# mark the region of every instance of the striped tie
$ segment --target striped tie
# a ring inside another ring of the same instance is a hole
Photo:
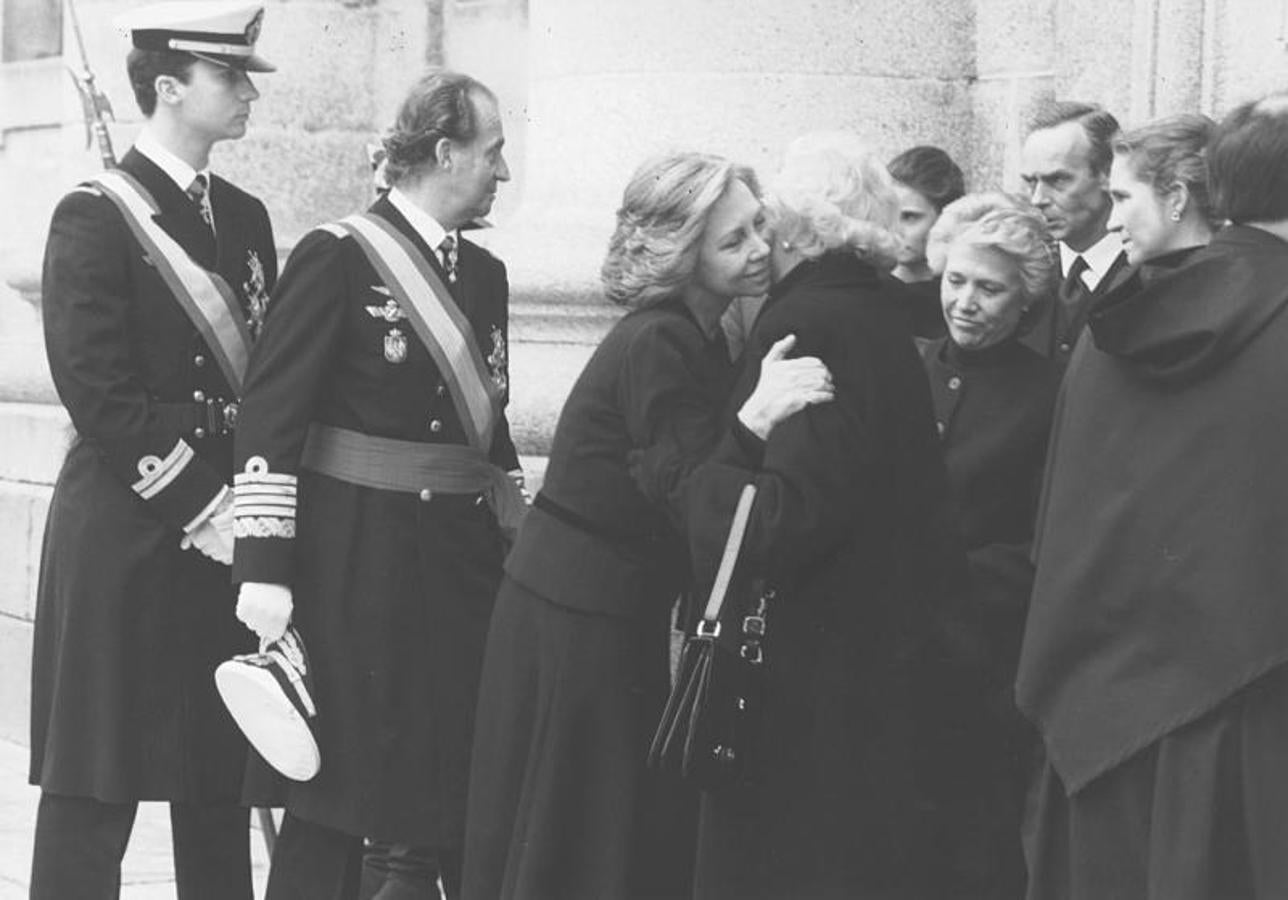
[[[192,201],[197,205],[203,220],[210,229],[214,232],[213,212],[209,201],[207,177],[202,173],[198,173],[186,192]]]
[[[458,249],[456,239],[449,233],[443,239],[439,246],[445,271],[450,282],[455,283],[457,279]]]

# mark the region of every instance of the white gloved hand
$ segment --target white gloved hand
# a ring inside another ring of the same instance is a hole
[[[237,618],[258,635],[262,643],[270,643],[279,639],[285,631],[290,622],[293,609],[292,590],[287,585],[253,582],[246,582],[240,586],[236,611]]]
[[[791,415],[809,405],[832,401],[835,393],[830,372],[820,360],[813,357],[787,358],[795,343],[795,335],[787,335],[771,346],[762,361],[759,378],[753,391],[738,412],[738,419],[760,439],[767,439],[773,428]]]
[[[510,479],[517,487],[526,505],[531,505],[533,499],[526,486],[526,482],[524,473],[522,469],[515,469],[507,472],[507,475]]]
[[[194,547],[206,556],[222,565],[232,565],[234,541],[233,532],[233,522],[234,518],[232,496],[230,491],[211,514],[181,539],[180,548],[185,550]]]

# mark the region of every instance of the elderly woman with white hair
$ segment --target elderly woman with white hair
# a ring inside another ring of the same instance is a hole
[[[702,795],[695,891],[698,900],[773,898],[922,898],[935,861],[926,853],[926,822],[913,751],[917,713],[911,701],[914,662],[933,606],[958,565],[947,533],[945,484],[926,379],[906,326],[901,294],[879,276],[894,263],[896,200],[885,166],[851,135],[810,135],[792,143],[766,200],[775,234],[771,256],[776,283],[750,337],[747,360],[757,360],[784,335],[796,335],[798,351],[818,357],[832,373],[837,399],[808,409],[778,425],[758,456],[730,441],[688,481],[688,524],[699,584],[709,583],[742,488],[750,481],[758,488],[743,547],[742,570],[763,578],[774,592],[766,613],[763,714],[738,784]],[[758,375],[753,362],[745,368],[731,408],[748,394]]]
[[[671,607],[688,582],[690,567],[675,506],[687,476],[722,438],[753,447],[800,407],[831,398],[830,375],[814,358],[785,359],[790,340],[767,351],[761,381],[726,427],[721,418],[736,374],[718,321],[733,297],[764,292],[770,284],[769,252],[756,180],[751,170],[710,154],[674,153],[644,163],[627,186],[601,274],[606,296],[629,310],[600,344],[570,393],[555,430],[544,484],[508,558],[489,633],[479,702],[470,785],[463,886],[465,899],[621,900],[688,896],[691,869],[693,797],[644,766],[649,740],[667,695]],[[650,484],[632,480],[632,460],[650,459]]]
[[[1015,709],[1011,691],[1034,570],[1029,559],[1047,444],[1061,375],[1060,363],[1027,346],[1020,338],[1053,299],[1058,266],[1044,218],[1026,201],[999,193],[970,194],[947,206],[929,236],[928,259],[941,277],[941,303],[948,334],[922,348],[947,470],[956,532],[968,559],[969,576],[955,593],[956,602],[936,618],[936,641],[921,673],[928,689],[922,705],[928,732],[920,744],[940,827],[936,840],[953,900],[1017,900],[1024,895],[1025,872],[1020,836],[1024,795],[1036,748],[1035,738]]]

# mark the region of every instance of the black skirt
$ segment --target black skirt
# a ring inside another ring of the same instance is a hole
[[[1176,730],[1067,798],[1057,773],[1047,764],[1036,778],[1026,826],[1025,849],[1030,869],[1029,899],[1034,900],[1269,900],[1288,897],[1288,776],[1288,669],[1285,665],[1252,683],[1200,718]]]
[[[506,577],[497,598],[485,656],[470,783],[463,890],[465,900],[516,898],[527,900],[665,900],[688,897],[694,841],[695,799],[687,789],[646,769],[643,761],[669,688],[669,611],[662,604],[646,618],[592,614],[559,606]]]

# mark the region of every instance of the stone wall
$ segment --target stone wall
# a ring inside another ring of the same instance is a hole
[[[809,4],[745,0],[270,0],[260,50],[280,71],[255,77],[262,92],[247,139],[217,147],[213,166],[266,200],[283,253],[312,225],[362,206],[371,195],[363,145],[389,121],[406,87],[427,65],[445,63],[473,73],[495,88],[501,102],[514,181],[503,188],[494,215],[497,228],[478,234],[509,265],[513,299],[513,431],[529,466],[538,469],[563,398],[591,349],[618,313],[598,300],[595,277],[622,185],[635,165],[648,153],[680,146],[726,154],[769,172],[782,145],[804,130],[846,128],[859,131],[886,157],[913,143],[939,143],[961,161],[973,187],[1015,187],[1022,127],[1036,105],[1053,97],[1099,100],[1129,125],[1182,109],[1218,114],[1238,101],[1288,84],[1288,0],[934,0],[813,0]],[[98,167],[97,157],[84,149],[79,103],[58,60],[0,65],[0,191],[7,209],[0,221],[0,737],[25,740],[31,613],[45,508],[67,437],[67,422],[48,381],[35,309],[40,254],[50,212],[65,188]],[[110,130],[121,153],[140,124],[123,72],[124,40],[110,25],[134,0],[76,0],[91,59],[120,119]]]

